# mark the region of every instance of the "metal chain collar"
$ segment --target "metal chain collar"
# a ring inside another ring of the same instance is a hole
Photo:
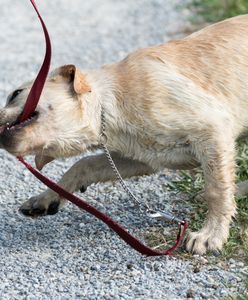
[[[109,150],[108,149],[106,145],[107,141],[107,136],[105,130],[106,127],[105,116],[102,108],[101,110],[101,127],[100,140],[100,144],[106,156],[115,175],[117,179],[126,193],[132,198],[139,207],[140,210],[141,208],[141,204],[140,200],[136,197],[127,185],[124,180],[116,166],[115,162],[114,162]],[[144,204],[146,211],[150,210],[149,204],[145,203]]]
[[[124,180],[114,162],[109,150],[108,149],[106,144],[108,139],[106,133],[106,121],[103,108],[101,106],[101,122],[100,141],[100,145],[103,150],[116,177],[118,181],[121,185],[124,190],[134,201],[138,206],[140,211],[143,213],[146,212],[147,215],[152,218],[159,219],[163,219],[170,222],[176,222],[180,224],[183,221],[178,218],[170,214],[158,211],[154,211],[153,208],[152,210],[146,201],[142,201],[142,204],[141,202],[133,193],[127,185]],[[142,205],[144,208],[146,209],[142,209]]]

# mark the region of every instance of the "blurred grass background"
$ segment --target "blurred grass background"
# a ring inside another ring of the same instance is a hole
[[[195,10],[197,15],[203,16],[203,20],[210,23],[215,22],[222,20],[226,18],[233,17],[237,15],[242,14],[248,13],[248,0],[192,0],[192,2],[191,6],[193,6]]]

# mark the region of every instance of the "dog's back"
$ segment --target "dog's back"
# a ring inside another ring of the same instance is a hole
[[[122,84],[130,95],[134,94],[130,106],[134,100],[136,107],[143,111],[151,110],[150,103],[156,112],[154,114],[166,116],[168,122],[173,109],[179,117],[180,111],[184,114],[188,110],[193,114],[195,110],[199,116],[199,110],[208,111],[211,106],[214,119],[214,110],[229,114],[229,122],[233,117],[235,125],[234,133],[238,136],[248,125],[248,14],[226,20],[222,22],[209,26],[183,39],[170,42],[166,44],[139,50],[131,54],[118,65],[119,72],[122,78]],[[140,93],[143,98],[138,98]],[[163,103],[159,99],[165,99]],[[208,112],[207,118],[211,117]],[[161,97],[162,92],[165,98]],[[137,92],[142,89],[142,93]]]

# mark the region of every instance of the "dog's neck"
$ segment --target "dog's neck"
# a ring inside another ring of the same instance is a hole
[[[121,91],[119,85],[118,78],[115,73],[114,67],[108,66],[100,69],[96,71],[93,71],[87,74],[87,77],[92,87],[92,91],[89,95],[85,97],[87,104],[87,115],[91,123],[91,127],[94,128],[96,136],[100,136],[102,128],[102,121],[101,116],[103,111],[105,118],[105,129],[107,134],[109,133],[113,134],[114,131],[118,130],[123,127],[125,127],[123,117],[119,111],[119,104],[120,99],[117,99],[117,96],[122,97]]]

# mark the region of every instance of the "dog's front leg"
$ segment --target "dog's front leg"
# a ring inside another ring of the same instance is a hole
[[[235,149],[234,140],[231,134],[228,136],[227,131],[224,138],[223,133],[213,133],[210,137],[207,131],[203,141],[201,143],[202,136],[195,146],[195,152],[203,168],[205,180],[205,188],[204,197],[208,204],[208,213],[202,229],[198,232],[191,232],[186,243],[187,250],[198,254],[203,254],[208,250],[220,250],[225,242],[227,241],[229,234],[229,226],[236,209],[234,197],[235,187]]]
[[[116,179],[113,171],[105,155],[101,154],[102,155],[97,155],[83,158],[71,167],[64,175],[61,179],[58,184],[70,192],[73,192],[78,190],[85,191],[88,186],[94,183],[103,182]],[[37,196],[32,197],[21,206],[20,211],[25,215],[34,217],[49,214],[49,215],[57,213],[58,209],[63,205],[65,199],[61,199],[56,193],[49,189],[46,190],[46,191]],[[116,153],[112,153],[112,156],[123,178],[154,173],[153,169],[143,163],[122,157]]]

